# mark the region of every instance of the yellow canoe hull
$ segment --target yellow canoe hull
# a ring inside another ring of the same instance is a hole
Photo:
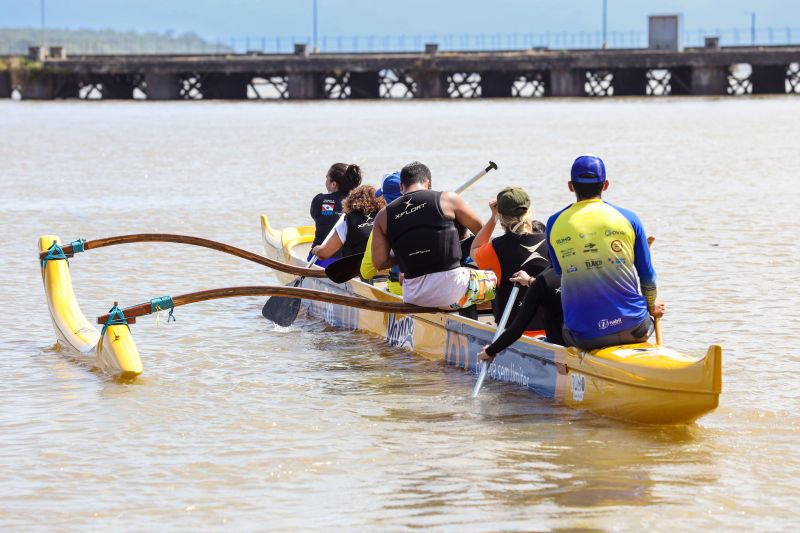
[[[500,354],[489,368],[489,378],[519,385],[559,404],[629,421],[654,424],[673,424],[690,423],[718,407],[721,390],[722,349],[713,344],[704,356],[695,357],[649,343],[612,347],[589,352],[548,343],[542,338],[523,337]],[[370,311],[311,301],[304,301],[307,312],[345,330],[361,330],[384,338],[390,345],[403,347],[430,359],[441,360],[474,373],[478,367],[478,353],[494,334],[494,326],[451,314],[403,315]],[[263,243],[268,257],[300,265],[304,263],[314,232],[313,227],[295,227],[278,231],[271,227],[267,216],[261,217]],[[386,301],[400,301],[398,297],[378,287],[356,280],[338,285],[325,278],[303,280],[304,287]],[[294,276],[279,275],[282,281],[289,282]]]
[[[59,348],[67,350],[72,355],[91,367],[116,378],[131,379],[142,373],[143,367],[139,352],[126,325],[109,325],[104,334],[86,319],[77,302],[72,286],[68,261],[64,259],[51,259],[41,266],[41,273],[50,316],[56,335]],[[38,244],[39,252],[46,252],[54,242],[60,245],[60,239],[53,235],[44,235],[39,238]]]

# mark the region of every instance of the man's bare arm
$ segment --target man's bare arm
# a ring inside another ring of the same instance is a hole
[[[372,232],[372,243],[371,252],[373,265],[379,270],[390,268],[396,262],[391,253],[391,248],[387,234],[387,215],[384,207],[376,216]]]
[[[468,229],[474,234],[477,235],[483,226],[482,222],[477,214],[459,194],[454,192],[446,192],[442,194],[442,204],[443,211],[446,216],[453,216],[455,220]]]

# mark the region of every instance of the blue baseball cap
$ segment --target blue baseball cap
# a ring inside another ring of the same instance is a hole
[[[375,194],[376,197],[384,196],[387,205],[402,195],[400,191],[400,169],[390,174],[385,175],[383,179],[382,187],[377,190]]]
[[[578,157],[574,162],[571,169],[571,181],[577,183],[601,183],[606,181],[606,176],[605,165],[601,158],[591,154],[587,154]]]

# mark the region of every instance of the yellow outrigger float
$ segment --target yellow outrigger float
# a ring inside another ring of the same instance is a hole
[[[689,356],[662,346],[646,343],[606,348],[589,352],[548,343],[544,338],[524,337],[498,355],[490,366],[488,376],[494,379],[519,385],[557,403],[607,416],[641,423],[664,424],[690,423],[717,407],[721,390],[721,346],[712,344],[704,357]],[[363,331],[385,338],[390,345],[403,347],[430,359],[440,360],[475,373],[478,369],[478,351],[491,341],[494,330],[492,325],[451,314],[400,314],[379,312],[304,299],[303,304],[311,315],[320,317],[338,328]],[[267,257],[296,265],[304,265],[314,234],[314,228],[309,226],[291,227],[279,232],[270,227],[267,215],[261,217],[262,234]],[[380,301],[402,301],[397,297],[387,292],[381,283],[371,285],[358,280],[337,284],[326,278],[304,278],[301,286],[335,293],[359,296]],[[291,275],[277,273],[285,284],[295,278]]]
[[[100,331],[86,319],[78,304],[73,291],[67,257],[62,250],[60,238],[53,235],[45,235],[39,238],[39,252],[48,252],[47,257],[41,261],[41,273],[50,315],[57,338],[57,346],[87,365],[111,376],[123,379],[131,379],[142,373],[143,368],[139,352],[125,323],[109,323]],[[78,246],[81,241],[76,241],[73,245]]]

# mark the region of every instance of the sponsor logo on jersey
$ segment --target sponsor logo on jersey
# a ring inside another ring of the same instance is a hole
[[[592,270],[601,268],[603,264],[602,260],[598,259],[592,259],[590,260],[584,261],[585,266],[587,270]]]
[[[600,330],[604,330],[610,327],[616,326],[622,323],[622,317],[618,317],[613,319],[601,319],[598,323],[598,327]]]
[[[577,271],[578,270],[576,266],[574,265],[569,265],[571,266],[567,269],[567,273],[573,273]]]
[[[622,265],[626,264],[626,259],[624,258],[608,258],[607,260],[609,264],[615,265],[618,270],[621,269]]]
[[[622,252],[623,248],[622,242],[619,240],[615,240],[611,242],[610,247],[612,251],[617,252],[617,253]]]
[[[568,248],[561,251],[561,258],[563,258],[570,257],[575,255],[575,249],[573,248]]]
[[[594,243],[590,242],[585,245],[583,251],[585,253],[597,253],[598,251],[597,245]]]
[[[607,229],[609,230],[605,230],[605,236],[624,236],[627,234],[623,231],[613,230]]]
[[[395,215],[395,219],[399,219],[407,215],[412,214],[416,212],[426,206],[426,202],[417,205],[413,205],[413,198],[408,198],[405,202],[405,210]]]
[[[327,201],[322,204],[321,209],[321,214],[326,216],[330,215],[330,216],[334,215],[334,204],[332,203],[328,203]]]
[[[557,240],[556,239],[556,244],[559,245],[572,241],[570,236],[568,236]]]

